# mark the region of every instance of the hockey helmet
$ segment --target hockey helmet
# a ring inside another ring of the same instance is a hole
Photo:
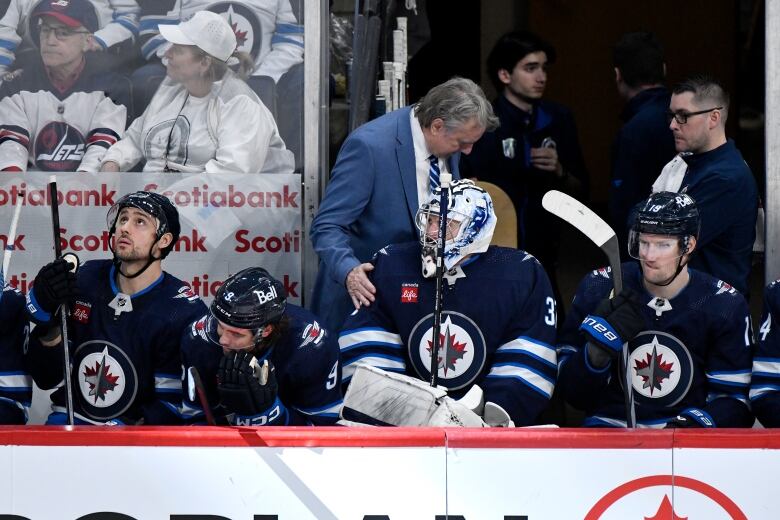
[[[659,192],[653,194],[639,205],[629,235],[629,253],[631,257],[639,259],[640,242],[639,237],[640,233],[677,237],[679,241],[679,257],[689,252],[691,236],[698,240],[700,228],[700,218],[698,209],[694,200],[686,193]]]
[[[221,322],[229,326],[257,331],[266,325],[278,322],[284,314],[286,309],[286,294],[283,284],[268,273],[264,268],[252,267],[243,270],[230,277],[220,286],[210,307],[212,316]]]
[[[167,197],[153,192],[139,191],[122,196],[109,210],[107,214],[107,223],[110,235],[114,234],[118,217],[122,209],[128,207],[136,208],[154,217],[157,221],[156,235],[158,240],[166,233],[170,232],[173,236],[172,242],[161,251],[161,258],[165,258],[174,247],[180,235],[180,224],[177,210]]]
[[[470,180],[454,180],[448,188],[448,201],[446,230],[447,230],[443,253],[444,267],[448,271],[468,255],[486,251],[490,244],[497,221],[490,195],[483,189]],[[437,236],[429,234],[430,225],[435,222],[437,230],[441,200],[441,187],[436,187],[428,199],[418,210],[416,220],[422,246],[423,274],[426,278],[435,274],[434,260],[438,254]]]

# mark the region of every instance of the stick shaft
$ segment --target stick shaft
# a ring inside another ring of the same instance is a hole
[[[68,305],[64,303],[61,307],[61,327],[64,359],[63,363],[64,381],[66,396],[66,408],[68,419],[68,425],[74,426],[73,389],[71,385],[71,361],[69,351],[68,328],[67,318],[68,314]],[[62,254],[60,239],[60,228],[56,180],[52,177],[48,186],[50,199],[52,219],[54,247],[55,251],[55,259],[61,258]]]
[[[438,383],[438,359],[441,341],[441,318],[443,306],[444,251],[446,242],[448,198],[448,182],[445,187],[446,180],[442,179],[439,218],[439,227],[437,233],[435,288],[433,335],[433,340],[431,352],[431,369],[430,382],[431,386],[436,387]]]

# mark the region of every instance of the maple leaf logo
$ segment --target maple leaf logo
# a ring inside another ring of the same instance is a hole
[[[248,31],[239,31],[237,23],[232,23],[231,26],[235,34],[237,42],[237,46],[239,47],[243,46],[247,39]]]
[[[646,360],[635,360],[635,373],[643,379],[643,389],[650,388],[650,395],[652,396],[655,389],[662,390],[662,381],[669,378],[673,371],[673,363],[667,363],[663,361],[663,355],[657,353],[657,347],[653,346],[652,354],[646,353]]]
[[[440,348],[439,355],[437,359],[437,367],[440,368],[443,366],[446,377],[448,370],[454,370],[456,362],[465,356],[467,343],[463,342],[457,342],[455,334],[450,334],[450,329],[448,325],[444,335],[440,333]],[[428,352],[433,351],[433,341],[428,339]]]
[[[84,372],[85,382],[90,386],[89,395],[94,397],[94,403],[97,403],[98,399],[105,401],[106,395],[108,391],[112,390],[116,387],[119,376],[112,375],[110,372],[110,366],[106,362],[105,354],[100,362],[95,362],[94,368],[86,367]]]
[[[665,495],[656,514],[652,517],[644,517],[644,520],[687,520],[689,517],[680,517],[675,513],[673,508],[667,495]]]

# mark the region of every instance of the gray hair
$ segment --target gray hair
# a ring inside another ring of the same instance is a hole
[[[432,88],[419,102],[414,108],[414,112],[422,127],[429,128],[436,118],[442,119],[447,130],[451,131],[475,119],[477,123],[488,131],[495,130],[499,124],[499,120],[494,114],[492,106],[486,98],[482,89],[475,83],[468,79],[460,77],[455,77]]]

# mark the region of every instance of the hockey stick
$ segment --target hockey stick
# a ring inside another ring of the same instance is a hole
[[[448,190],[451,180],[451,174],[447,173],[440,173],[440,180],[441,193],[440,200],[436,249],[435,295],[433,334],[433,341],[431,353],[431,372],[430,383],[432,387],[437,387],[438,377],[438,357],[441,341],[440,336],[441,318],[443,303],[443,291],[442,291],[444,271],[444,264],[443,260],[447,229]]]
[[[64,360],[64,381],[66,393],[66,408],[68,420],[68,425],[74,426],[73,391],[71,384],[71,363],[69,351],[67,315],[68,315],[68,306],[65,302],[61,307],[61,326]],[[55,253],[55,259],[62,258],[62,253],[60,239],[60,227],[58,207],[58,195],[56,181],[56,177],[51,175],[48,184],[51,208],[53,233]]]
[[[18,222],[25,195],[25,191],[21,190],[18,195],[5,245],[2,266],[2,270],[0,270],[0,298],[2,298],[2,293],[5,286],[5,278],[8,274],[12,254],[15,249],[15,241]]]
[[[207,423],[208,425],[213,426],[217,424],[208,401],[207,395],[202,380],[196,367],[189,367],[187,370],[187,387],[189,400],[194,402],[197,398],[200,403],[206,417]]]
[[[547,211],[566,221],[584,234],[602,250],[606,255],[610,264],[615,296],[622,290],[622,275],[618,239],[614,231],[607,223],[586,206],[569,195],[556,190],[550,190],[543,196],[542,205]],[[628,428],[634,428],[636,424],[634,401],[628,362],[628,344],[624,342],[621,356],[622,372],[621,377],[624,390],[625,409]]]

